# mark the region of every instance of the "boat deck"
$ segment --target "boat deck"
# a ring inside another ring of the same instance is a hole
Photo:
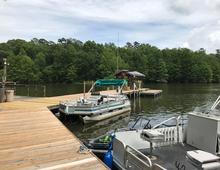
[[[91,153],[87,153],[81,154],[78,152],[81,142],[51,113],[48,107],[56,105],[62,100],[73,99],[78,99],[83,94],[77,94],[73,95],[69,95],[56,97],[50,97],[30,99],[23,99],[12,102],[4,103],[0,103],[0,170],[24,169],[27,170],[39,169],[44,170],[59,169],[74,169],[85,170],[91,169],[102,170],[107,169],[106,166]]]
[[[189,162],[186,157],[186,152],[188,151],[195,150],[197,149],[189,145],[185,144],[177,143],[179,144],[173,144],[171,147],[170,145],[166,146],[157,147],[153,149],[153,155],[152,162],[155,163],[156,163],[167,169],[172,170],[176,169],[195,170],[199,170]],[[149,148],[148,150],[142,151],[145,155],[149,157]]]

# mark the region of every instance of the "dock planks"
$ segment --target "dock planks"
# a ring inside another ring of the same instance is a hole
[[[142,91],[141,90],[140,95],[145,96],[154,96],[155,97],[161,95],[162,91],[163,90],[145,90],[147,91]]]
[[[70,95],[55,97],[49,97],[32,99],[28,99],[5,103],[0,103],[0,169],[5,170],[22,169],[29,170],[42,169],[40,170],[63,169],[69,169],[88,170],[92,169],[101,170],[107,169],[105,165],[95,157],[92,153],[83,154],[77,153],[81,144],[79,140],[51,113],[47,107],[57,105],[61,100],[74,99],[78,99],[83,94],[77,94],[75,95]]]
[[[143,89],[130,90],[126,90],[122,92],[125,94],[130,95],[135,93],[136,94],[140,94],[142,96],[154,96],[155,97],[161,95],[162,91],[163,90],[158,90],[146,88],[141,88]]]

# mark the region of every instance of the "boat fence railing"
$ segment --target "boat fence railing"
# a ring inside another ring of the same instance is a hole
[[[211,111],[213,111],[217,106],[220,102],[220,94],[212,106],[210,110]]]
[[[183,138],[178,138],[178,134],[177,129],[176,127],[168,127],[164,128],[159,128],[158,131],[164,135],[164,140],[160,142],[155,143],[154,146],[154,147],[158,147],[165,146],[181,142],[183,141]],[[180,132],[181,132],[181,127],[180,127],[179,131],[180,129]],[[180,133],[181,134],[183,133]]]
[[[179,125],[179,119],[182,117],[180,116],[176,117],[172,117],[167,119],[152,127],[152,129],[155,129],[164,124],[172,120],[176,120],[176,125]]]
[[[139,151],[130,146],[127,145],[125,148],[125,168],[128,169],[134,169],[141,170],[143,169],[148,170],[152,169],[152,164],[151,159]]]
[[[180,137],[180,128],[179,127],[180,123],[179,119],[180,121],[181,116],[175,117],[176,116],[172,117],[163,121],[160,123],[152,127],[152,129],[155,129],[164,124],[172,120],[176,120],[176,124],[177,138],[177,142],[179,142],[179,137],[180,139],[179,135]]]

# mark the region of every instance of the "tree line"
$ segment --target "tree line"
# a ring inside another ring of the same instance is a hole
[[[93,41],[82,42],[78,40],[70,38],[69,39],[61,38],[56,42],[35,38],[30,41],[21,40],[21,39],[10,40],[4,43],[0,43],[0,75],[3,71],[3,58],[7,58],[7,62],[11,63],[7,66],[7,79],[21,83],[70,83],[85,80],[94,80],[102,78],[113,78],[114,74],[117,69],[117,63],[119,69],[136,70],[145,74],[146,75],[145,82],[169,82],[216,83],[220,83],[220,50],[216,50],[216,54],[207,54],[204,48],[202,48],[196,52],[186,48],[160,49],[149,44],[144,44],[136,42],[132,43],[128,43],[122,47],[117,47],[114,43],[99,44]]]

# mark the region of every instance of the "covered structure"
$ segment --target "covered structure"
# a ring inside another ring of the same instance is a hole
[[[134,88],[139,87],[140,89],[141,85],[142,80],[141,82],[141,80],[145,78],[145,75],[144,74],[137,71],[121,70],[119,70],[119,71],[115,73],[116,78],[119,79],[127,79],[129,81],[129,85],[131,89],[136,89]],[[138,82],[138,86],[137,84]]]
[[[123,79],[129,78],[128,79],[132,78],[141,79],[145,78],[145,75],[137,71],[122,70],[119,70],[119,71],[115,73],[116,78]]]

